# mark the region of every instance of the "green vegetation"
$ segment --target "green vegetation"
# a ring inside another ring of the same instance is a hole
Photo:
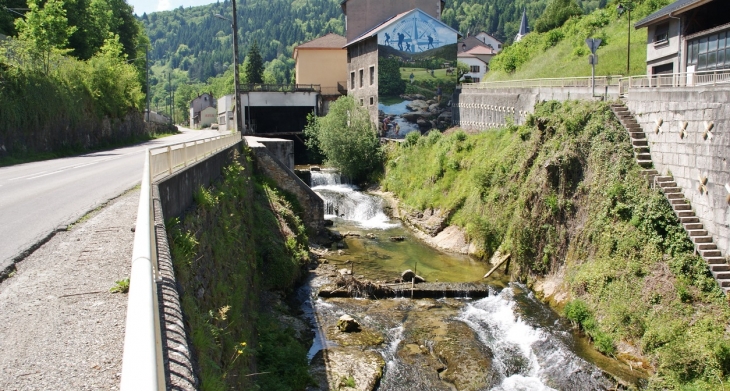
[[[562,26],[566,21],[572,17],[583,15],[583,11],[579,5],[573,0],[552,0],[548,5],[542,15],[534,22],[534,31],[543,33]]]
[[[168,224],[172,255],[177,279],[182,289],[181,300],[186,323],[200,370],[201,390],[247,389],[276,390],[303,390],[308,383],[306,349],[294,338],[291,330],[283,327],[259,302],[263,289],[290,289],[299,276],[302,266],[308,259],[306,231],[300,219],[292,210],[298,210],[287,197],[262,178],[251,177],[249,161],[245,167],[236,162],[225,169],[223,180],[212,189],[200,189],[195,196],[196,209],[187,215],[183,221],[176,220]]]
[[[128,278],[124,279],[115,281],[115,284],[110,290],[111,293],[128,293],[129,289],[130,280],[131,279]]]
[[[529,285],[541,276],[562,270],[565,276],[564,290],[573,298],[565,307],[565,315],[586,332],[598,350],[621,359],[645,361],[654,374],[650,381],[650,389],[719,389],[730,374],[730,338],[725,330],[730,318],[730,309],[703,261],[693,253],[692,244],[662,194],[648,186],[635,162],[628,135],[605,104],[592,102],[546,102],[539,105],[523,126],[510,126],[470,136],[459,130],[447,136],[434,131],[423,137],[412,136],[399,146],[393,145],[389,148],[383,187],[397,195],[405,206],[416,209],[439,208],[450,212],[449,224],[463,227],[471,240],[480,246],[482,257],[487,258],[497,249],[512,254],[515,276]]]
[[[263,61],[260,54],[257,43],[254,41],[253,45],[250,48],[246,57],[246,60],[244,64],[244,72],[243,74],[246,79],[248,83],[263,83],[263,71],[264,73],[263,65]]]
[[[596,75],[626,75],[626,62],[628,26],[627,15],[618,16],[614,2],[603,9],[599,9],[588,15],[568,19],[562,26],[543,32],[533,32],[524,37],[521,41],[508,46],[490,62],[490,71],[485,77],[485,81],[561,77],[590,76],[591,69],[586,56],[590,53],[584,41],[589,37],[602,39],[603,43],[597,52],[599,60],[596,70]],[[646,29],[634,30],[632,27],[630,47],[631,52],[630,75],[646,74]],[[669,3],[671,0],[638,0],[636,8],[632,13],[632,23]],[[554,25],[565,16],[558,13],[550,16],[546,13],[544,17],[551,17],[550,27]],[[548,68],[544,64],[552,64]]]
[[[129,33],[119,19],[114,26],[104,22],[110,15],[104,13],[94,20],[104,37],[98,45],[91,35],[85,36],[89,40],[81,42],[79,35],[85,24],[73,25],[67,15],[68,2],[47,1],[42,7],[39,1],[32,0],[27,3],[29,10],[14,23],[17,37],[4,41],[0,47],[0,100],[4,103],[0,108],[0,137],[3,141],[3,150],[13,159],[26,159],[28,155],[51,152],[64,154],[102,146],[107,143],[117,143],[134,139],[142,134],[106,134],[89,130],[101,128],[104,120],[112,122],[128,119],[128,115],[141,109],[144,96],[140,82],[140,70],[126,60],[130,49],[126,45],[146,42],[145,35],[136,35],[139,31]],[[98,0],[93,3],[100,7],[111,7],[115,1]],[[82,58],[81,53],[89,54],[89,58]]]
[[[323,117],[310,116],[308,124],[304,131],[307,138],[308,147],[320,152],[326,159],[325,163],[340,170],[342,174],[356,182],[371,181],[376,179],[382,165],[383,157],[377,132],[366,109],[357,104],[352,97],[343,96],[331,105],[329,113]]]

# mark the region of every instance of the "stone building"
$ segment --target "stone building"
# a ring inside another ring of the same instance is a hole
[[[649,15],[635,24],[635,29],[648,27],[647,52],[647,75],[653,75],[677,73],[691,73],[730,68],[730,3],[726,0],[678,0]]]

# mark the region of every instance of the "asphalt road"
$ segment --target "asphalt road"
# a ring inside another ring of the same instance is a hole
[[[78,156],[24,164],[0,168],[0,273],[13,263],[13,259],[47,237],[59,227],[72,223],[93,209],[136,185],[141,181],[144,162],[144,151],[151,148],[224,134],[214,130],[191,130],[181,128],[180,134],[132,146]]]

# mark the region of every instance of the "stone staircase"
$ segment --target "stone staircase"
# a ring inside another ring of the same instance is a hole
[[[725,293],[730,292],[730,268],[721,252],[713,242],[712,237],[701,223],[672,176],[660,176],[657,170],[653,168],[647,137],[641,127],[625,105],[621,104],[611,105],[611,109],[630,135],[637,163],[643,168],[642,173],[650,183],[659,187],[663,192],[693,243],[697,251],[707,263],[713,276]]]

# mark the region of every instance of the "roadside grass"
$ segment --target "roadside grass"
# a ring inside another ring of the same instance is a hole
[[[538,278],[563,270],[565,277],[561,291],[568,297],[558,305],[565,306],[565,314],[592,339],[594,346],[604,354],[640,364],[651,373],[649,389],[719,389],[730,377],[730,337],[725,329],[730,320],[730,306],[702,259],[693,253],[692,243],[661,192],[649,187],[634,159],[629,137],[604,102],[541,102],[523,126],[509,126],[469,136],[459,129],[448,136],[432,131],[426,136],[410,136],[405,143],[389,145],[383,189],[394,192],[405,207],[417,210],[440,209],[450,216],[448,224],[464,228],[470,241],[477,245],[484,260],[498,250],[512,254],[514,278],[531,286]]]
[[[107,151],[123,147],[134,145],[152,140],[159,139],[181,133],[179,132],[171,132],[167,133],[153,133],[145,137],[135,137],[117,142],[107,142],[103,143],[97,148],[86,149],[80,146],[66,147],[60,150],[53,152],[31,152],[12,154],[0,157],[0,167],[4,167],[33,162],[51,160],[61,158],[78,156],[90,153]]]

